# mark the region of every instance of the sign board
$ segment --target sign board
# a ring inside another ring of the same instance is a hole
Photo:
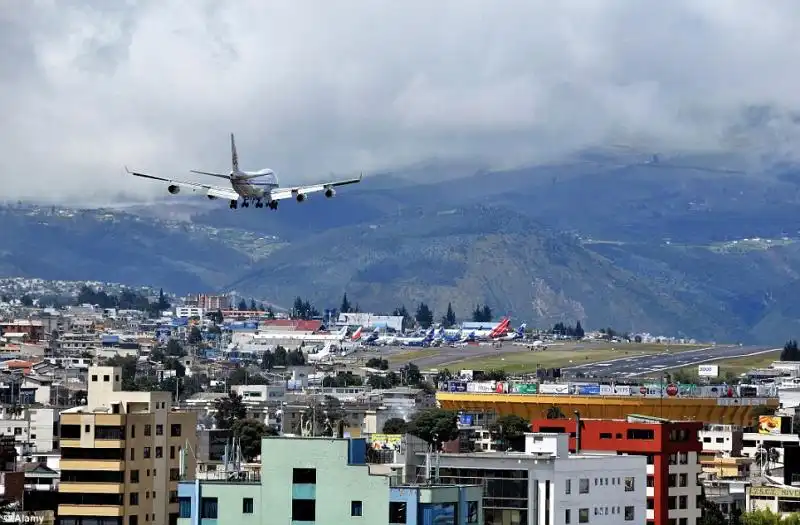
[[[749,491],[750,496],[774,497],[793,498],[800,498],[800,489],[789,489],[774,487],[751,487]]]
[[[763,415],[758,417],[758,434],[778,435],[781,434],[781,418],[778,416],[773,416]]]
[[[537,394],[537,384],[519,383],[514,383],[511,388],[512,393],[523,394]]]
[[[719,366],[717,365],[702,364],[698,366],[698,375],[701,377],[718,377],[719,373]]]

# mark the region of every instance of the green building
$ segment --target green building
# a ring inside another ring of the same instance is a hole
[[[395,484],[390,477],[370,474],[366,461],[366,443],[364,439],[304,438],[270,437],[262,441],[262,464],[260,474],[244,480],[210,479],[183,482],[179,484],[180,517],[176,525],[345,525],[349,523],[360,523],[366,525],[398,524],[419,525],[475,524],[481,514],[482,488],[477,486],[412,486]]]

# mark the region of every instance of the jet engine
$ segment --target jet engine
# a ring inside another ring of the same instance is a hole
[[[304,202],[307,198],[306,194],[301,192],[298,192],[296,196],[297,203],[298,202]]]
[[[217,199],[217,197],[213,195],[207,195],[207,197],[209,200],[213,200]]]
[[[169,193],[174,195],[179,193],[180,191],[180,187],[176,185],[169,185],[168,187],[168,191]]]
[[[334,197],[336,193],[334,189],[332,188],[327,188],[324,193],[325,195],[325,197],[330,198]]]

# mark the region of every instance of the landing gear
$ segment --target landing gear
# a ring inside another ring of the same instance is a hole
[[[230,209],[237,209],[238,205],[238,200],[231,200],[229,205]]]
[[[242,202],[242,207],[244,208],[248,208],[249,206],[249,202],[247,198],[244,198]]]
[[[258,208],[263,208],[264,205],[261,199],[259,197],[257,200],[256,198],[255,207]]]
[[[270,201],[268,204],[269,209],[273,210],[277,210],[278,205],[278,201]]]

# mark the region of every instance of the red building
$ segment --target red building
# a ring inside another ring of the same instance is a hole
[[[702,514],[697,500],[702,492],[697,478],[701,471],[699,460],[702,445],[698,438],[698,433],[703,427],[703,422],[685,421],[672,421],[646,416],[630,415],[627,420],[607,420],[581,419],[580,439],[579,448],[586,451],[600,451],[643,455],[647,456],[647,525],[694,525]],[[577,419],[544,419],[532,421],[532,432],[570,433],[570,450],[575,451],[578,438],[576,430]]]

